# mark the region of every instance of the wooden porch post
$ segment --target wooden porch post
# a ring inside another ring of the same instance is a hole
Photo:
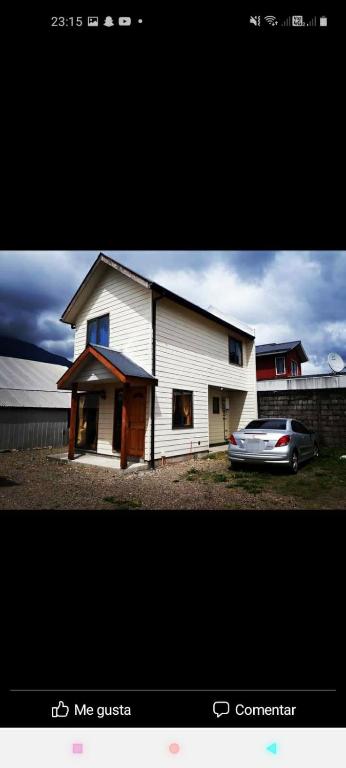
[[[122,420],[121,427],[121,456],[120,463],[121,469],[125,469],[127,466],[127,442],[128,420],[128,405],[129,385],[124,383],[123,390]]]
[[[69,442],[68,459],[73,461],[75,454],[76,429],[77,413],[78,396],[77,394],[78,384],[72,384],[71,405],[70,427],[69,436]]]

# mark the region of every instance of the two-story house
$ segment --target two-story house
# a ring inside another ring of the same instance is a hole
[[[302,373],[301,367],[302,363],[307,362],[308,358],[300,340],[288,342],[265,344],[256,346],[256,361],[257,381],[272,379],[278,379],[294,377],[300,377]]]
[[[224,444],[231,432],[245,425],[257,415],[255,339],[254,330],[242,323],[234,324],[196,305],[101,253],[96,260],[62,315],[61,320],[75,329],[75,349],[73,365],[58,382],[58,389],[71,390],[72,394],[69,460],[77,453],[89,451],[119,458],[119,467],[125,468],[129,460],[145,461],[153,467],[160,460],[206,453],[211,445]]]

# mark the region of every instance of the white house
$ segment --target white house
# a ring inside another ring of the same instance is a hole
[[[73,366],[58,380],[58,389],[72,390],[72,399],[69,458],[74,459],[75,452],[91,451],[119,458],[119,466],[125,468],[129,459],[148,462],[152,466],[163,457],[170,458],[206,453],[212,445],[224,444],[230,432],[245,425],[257,415],[255,338],[253,329],[241,322],[231,322],[196,305],[144,277],[101,253],[96,260],[62,315],[61,320],[75,328],[75,350]]]

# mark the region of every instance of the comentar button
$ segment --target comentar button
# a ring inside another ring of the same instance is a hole
[[[295,715],[297,707],[295,706],[287,706],[283,705],[275,706],[246,706],[242,704],[237,704],[235,710],[237,716],[250,716],[254,717],[258,716],[262,717],[271,716],[275,717],[278,716],[286,716],[290,717]]]

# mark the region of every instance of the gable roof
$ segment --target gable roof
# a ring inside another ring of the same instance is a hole
[[[301,362],[308,362],[308,357],[303,347],[302,343],[299,339],[298,341],[294,341],[278,343],[267,344],[261,345],[256,345],[256,357],[272,355],[284,354],[294,349],[297,351],[299,357]]]
[[[94,357],[109,370],[110,374],[124,383],[141,383],[136,380],[157,385],[158,380],[144,369],[126,356],[119,352],[100,345],[93,345],[89,343],[83,352],[77,358],[72,365],[57,382],[57,389],[70,389],[78,374],[78,369],[83,366],[88,357]]]
[[[226,320],[204,309],[153,281],[143,276],[113,259],[107,256],[101,252],[97,258],[66,308],[62,314],[61,321],[72,325],[82,305],[86,299],[91,293],[98,280],[97,273],[101,267],[111,267],[143,286],[166,298],[191,310],[249,339],[254,339],[255,336],[250,326],[246,332],[243,328],[243,322],[239,328]]]
[[[114,366],[120,370],[125,376],[134,376],[134,377],[150,379],[154,382],[156,381],[155,377],[122,353],[104,346],[98,345],[89,345],[99,353]]]

